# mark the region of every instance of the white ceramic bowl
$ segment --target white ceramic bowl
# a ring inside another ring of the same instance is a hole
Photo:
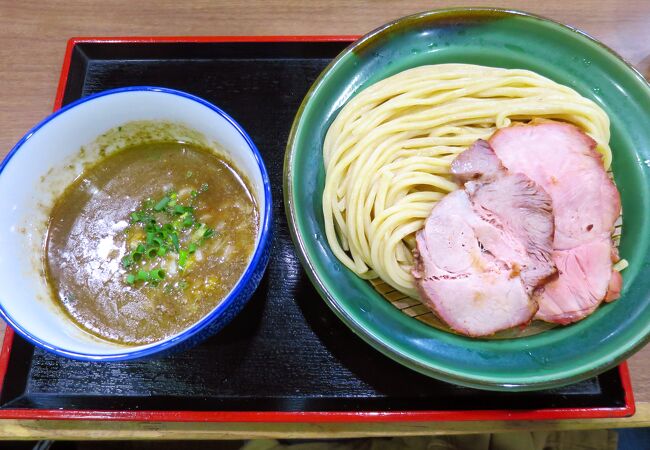
[[[120,360],[148,356],[181,344],[189,346],[217,331],[239,312],[259,283],[268,261],[270,243],[271,199],[269,179],[260,155],[251,139],[235,121],[217,107],[195,96],[170,89],[150,87],[131,87],[103,92],[77,101],[49,116],[23,137],[0,165],[0,304],[0,314],[22,336],[34,344],[57,354],[84,360]],[[179,334],[152,344],[136,346],[125,346],[96,338],[75,325],[55,302],[43,275],[43,246],[49,212],[55,199],[83,169],[83,164],[97,160],[99,153],[91,151],[93,143],[105,132],[129,122],[142,120],[177,124],[196,133],[228,155],[238,168],[249,180],[260,209],[260,227],[254,252],[248,267],[228,296],[206,316]]]

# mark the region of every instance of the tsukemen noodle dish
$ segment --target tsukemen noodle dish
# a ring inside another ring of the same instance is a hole
[[[247,181],[228,158],[198,144],[172,141],[136,143],[111,153],[85,170],[60,196],[51,211],[47,235],[44,266],[49,287],[65,312],[83,329],[103,339],[127,345],[140,345],[159,341],[182,331],[206,315],[224,299],[243,274],[253,253],[259,226],[258,205]]]
[[[462,64],[442,64],[417,67],[397,73],[362,90],[342,108],[326,134],[323,150],[326,178],[323,196],[323,214],[328,243],[338,259],[360,277],[389,286],[381,290],[396,307],[424,308],[449,331],[473,337],[490,337],[502,332],[533,327],[567,325],[588,317],[604,301],[613,301],[621,295],[622,271],[628,263],[619,257],[617,247],[623,223],[620,197],[611,172],[610,121],[603,109],[574,90],[531,71]]]

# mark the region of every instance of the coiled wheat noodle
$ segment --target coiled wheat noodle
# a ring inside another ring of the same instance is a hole
[[[412,250],[415,244],[414,233],[422,227],[433,206],[446,194],[458,188],[450,176],[450,162],[476,140],[489,138],[496,129],[537,118],[555,119],[575,124],[595,140],[606,168],[610,166],[609,119],[602,109],[573,90],[528,70],[513,70],[461,64],[440,64],[409,69],[376,83],[359,93],[344,106],[327,132],[323,150],[326,178],[323,196],[323,209],[327,239],[334,254],[346,266],[365,279],[379,278],[405,294],[418,299],[411,271],[413,263]]]

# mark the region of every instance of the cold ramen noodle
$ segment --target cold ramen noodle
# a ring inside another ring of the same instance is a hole
[[[457,64],[444,64],[412,68],[373,84],[351,99],[341,110],[326,134],[323,150],[326,179],[323,196],[324,225],[330,247],[339,260],[363,279],[380,279],[404,297],[407,306],[421,302],[450,329],[471,336],[488,336],[505,329],[527,326],[533,319],[563,325],[585,318],[603,301],[618,298],[622,283],[619,271],[627,264],[619,259],[613,234],[621,215],[619,194],[608,172],[613,157],[609,145],[609,118],[599,106],[570,89],[530,71]]]
[[[152,343],[177,333],[199,320],[224,299],[247,267],[254,248],[259,224],[258,206],[245,180],[228,160],[199,145],[177,142],[155,142],[135,145],[116,151],[88,169],[67,188],[57,201],[51,213],[46,243],[45,265],[48,284],[64,309],[82,328],[104,339],[131,345]]]

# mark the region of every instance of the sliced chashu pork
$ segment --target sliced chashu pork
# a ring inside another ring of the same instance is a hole
[[[555,224],[553,260],[558,268],[558,277],[540,288],[534,296],[540,306],[536,318],[550,322],[565,324],[582,319],[595,310],[604,298],[611,300],[619,296],[622,280],[619,274],[613,270],[613,263],[618,257],[611,238],[615,223],[620,213],[620,199],[618,191],[604,169],[600,154],[595,149],[597,143],[573,125],[550,121],[538,121],[525,125],[519,125],[499,130],[488,140],[507,170],[524,174],[540,185],[551,196],[555,218]]]
[[[487,141],[479,140],[469,149],[458,156],[452,163],[451,170],[457,181],[464,183],[465,189],[469,194],[477,214],[485,221],[493,225],[493,229],[500,231],[496,236],[491,233],[483,235],[482,245],[495,256],[513,262],[515,270],[519,270],[529,292],[553,275],[556,271],[551,259],[552,239],[554,230],[551,199],[543,189],[524,174],[514,174],[506,170]]]
[[[449,194],[434,207],[423,229],[416,234],[415,267],[413,271],[422,301],[454,330],[470,336],[486,336],[501,330],[529,323],[537,310],[537,304],[531,297],[535,288],[556,271],[551,259],[553,223],[550,197],[537,185],[523,174],[509,174],[485,141],[479,141],[453,161],[452,170],[460,181],[466,181],[465,188]]]

